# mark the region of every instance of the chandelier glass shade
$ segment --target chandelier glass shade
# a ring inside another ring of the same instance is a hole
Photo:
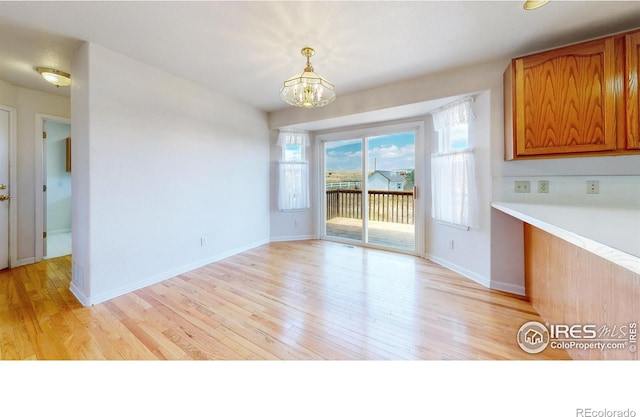
[[[324,106],[334,101],[336,96],[335,91],[335,86],[315,72],[309,61],[310,57],[315,53],[312,48],[306,47],[301,50],[301,54],[307,58],[307,64],[305,68],[302,72],[291,77],[284,82],[280,92],[282,99],[290,105],[308,108]]]

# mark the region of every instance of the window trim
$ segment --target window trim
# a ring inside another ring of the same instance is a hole
[[[282,212],[304,211],[311,209],[311,190],[310,169],[306,154],[306,148],[310,146],[310,136],[308,132],[294,131],[283,130],[279,132],[277,145],[281,147],[281,158],[278,162],[277,197],[277,202],[278,210]],[[300,170],[299,175],[304,176],[302,187],[298,193],[302,195],[304,207],[290,207],[281,208],[282,202],[288,200],[284,194],[288,187],[283,184],[283,171],[285,166],[299,166]],[[300,159],[293,159],[287,158],[287,146],[295,145],[300,147]],[[287,143],[293,135],[297,143],[291,144]]]

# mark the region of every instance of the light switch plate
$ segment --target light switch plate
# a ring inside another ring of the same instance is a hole
[[[548,193],[549,191],[549,181],[545,180],[541,180],[537,182],[538,188],[538,193]]]

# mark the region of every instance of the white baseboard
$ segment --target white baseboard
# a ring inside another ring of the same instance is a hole
[[[480,275],[452,263],[434,255],[426,254],[426,258],[468,278],[488,288],[510,293],[525,296],[526,294],[525,288],[521,285],[519,285],[508,283],[491,281],[491,279]]]
[[[490,289],[490,279],[482,276],[474,272],[461,267],[437,256],[430,254],[426,254],[426,258],[453,271],[470,279]]]
[[[519,295],[526,296],[526,291],[524,286],[515,284],[507,283],[492,281],[490,287],[493,289]]]
[[[273,237],[269,240],[272,242],[279,242],[294,241],[311,240],[315,240],[319,239],[319,237],[315,235],[297,235],[293,236],[281,236]]]
[[[48,230],[47,232],[47,236],[59,234],[66,233],[71,233],[71,229],[69,228],[65,228],[67,229],[62,229]]]
[[[118,288],[94,295],[86,296],[77,288],[71,290],[74,295],[84,306],[88,306],[101,303],[117,297],[165,280],[201,267],[249,250],[270,242],[266,239],[246,245],[209,257],[200,260],[135,282]]]
[[[73,280],[70,285],[70,291],[75,297],[83,306],[87,307],[93,304],[92,302],[91,304],[90,298],[85,295],[74,283]]]
[[[13,265],[10,267],[17,267],[35,263],[36,261],[35,257],[30,257],[28,258],[19,259],[18,258],[17,263],[15,266]]]

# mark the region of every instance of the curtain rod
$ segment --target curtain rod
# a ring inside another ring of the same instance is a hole
[[[436,109],[435,109],[428,113],[431,114],[450,108],[468,100],[470,100],[472,104],[473,103],[475,102],[475,96],[466,96],[459,99],[457,99]]]

